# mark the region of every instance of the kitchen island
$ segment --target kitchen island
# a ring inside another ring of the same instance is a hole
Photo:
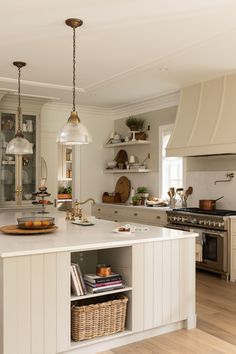
[[[5,354],[41,354],[72,353],[77,354],[93,353],[185,327],[192,328],[196,327],[195,304],[195,238],[198,234],[150,226],[148,231],[139,231],[130,235],[118,234],[112,232],[119,224],[109,221],[97,220],[96,225],[89,227],[78,226],[65,221],[65,213],[57,212],[54,216],[59,230],[55,233],[33,236],[13,236],[0,234],[0,308],[0,353]],[[71,321],[70,310],[72,305],[85,298],[97,298],[101,294],[90,294],[80,297],[72,296],[70,288],[70,268],[71,260],[78,262],[83,272],[94,272],[97,263],[111,264],[113,271],[121,273],[126,288],[112,291],[109,293],[121,292],[129,298],[125,331],[112,335],[79,342],[73,342],[70,335]],[[21,213],[0,213],[0,225],[16,224],[16,219]]]

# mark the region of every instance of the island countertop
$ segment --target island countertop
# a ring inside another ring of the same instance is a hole
[[[96,220],[95,226],[82,226],[73,224],[69,221],[65,221],[65,212],[53,212],[47,215],[55,217],[55,223],[58,227],[57,232],[30,236],[26,235],[20,236],[0,234],[0,257],[11,257],[46,253],[81,250],[80,251],[113,247],[120,247],[140,243],[157,241],[172,240],[184,238],[191,238],[199,236],[195,233],[176,230],[153,226],[148,226],[148,231],[141,231],[133,233],[129,235],[115,233],[111,231],[125,223],[119,223],[103,220]],[[25,216],[29,216],[30,212],[0,212],[0,226],[17,224],[17,217]],[[32,217],[40,214],[31,213]],[[133,225],[134,223],[129,223]]]

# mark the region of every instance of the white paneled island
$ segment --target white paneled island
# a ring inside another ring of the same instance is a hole
[[[198,234],[150,226],[148,231],[141,231],[126,235],[112,232],[119,224],[109,221],[97,220],[94,226],[86,227],[75,225],[65,221],[65,213],[54,214],[58,231],[54,233],[34,236],[0,235],[0,353],[5,354],[42,354],[71,353],[75,354],[94,353],[121,345],[182,328],[192,328],[196,327],[195,304],[195,238]],[[70,265],[72,260],[79,263],[82,271],[94,272],[97,263],[111,264],[113,270],[121,274],[126,288],[111,291],[112,294],[121,292],[128,297],[128,305],[125,331],[112,335],[76,342],[71,341],[71,306],[85,298],[93,298],[95,303],[100,294],[90,294],[79,297],[71,296],[70,275]],[[20,213],[1,212],[0,217],[1,226],[8,224],[15,224]]]

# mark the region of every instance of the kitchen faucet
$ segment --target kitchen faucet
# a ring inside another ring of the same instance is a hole
[[[74,217],[79,217],[80,221],[81,220],[83,216],[82,211],[82,209],[78,207],[80,206],[78,205],[83,205],[90,201],[94,204],[95,204],[95,200],[92,198],[88,198],[88,199],[82,202],[79,202],[76,198],[76,202],[75,200],[73,209],[74,213]]]

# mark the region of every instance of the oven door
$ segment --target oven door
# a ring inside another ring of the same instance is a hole
[[[196,246],[196,259],[198,259],[199,253],[199,245],[202,245],[201,256],[200,255],[201,261],[196,261],[197,268],[201,269],[205,269],[221,273],[228,273],[229,268],[228,263],[228,237],[227,231],[221,231],[198,228],[182,225],[167,224],[166,227],[169,228],[199,233],[199,237],[196,238]]]
[[[199,267],[204,267],[204,269],[214,270],[218,272],[222,272],[224,273],[228,272],[228,259],[227,255],[228,247],[227,232],[221,232],[205,230],[202,234],[203,244],[203,262],[199,262]],[[198,266],[198,261],[197,264]]]

